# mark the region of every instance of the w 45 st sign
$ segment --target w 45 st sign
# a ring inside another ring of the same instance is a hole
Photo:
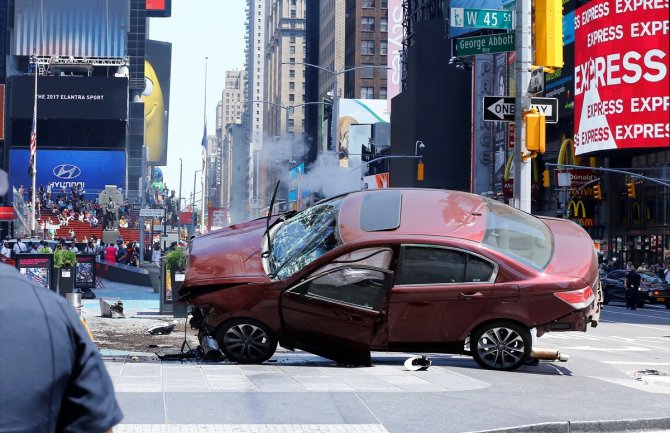
[[[457,8],[450,8],[450,27],[472,28],[495,29],[514,29],[514,16],[513,11],[507,10],[477,9]]]

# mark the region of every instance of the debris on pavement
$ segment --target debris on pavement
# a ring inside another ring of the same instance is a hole
[[[404,364],[405,368],[409,371],[423,371],[428,369],[433,362],[424,355],[418,356],[411,357],[406,360]]]
[[[167,324],[162,324],[151,326],[148,330],[149,334],[154,335],[169,335],[175,328],[178,322],[176,320],[172,322]]]

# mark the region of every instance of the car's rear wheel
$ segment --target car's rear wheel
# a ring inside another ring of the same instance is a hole
[[[251,319],[245,319],[241,318],[228,321],[223,324],[217,329],[216,336],[217,343],[222,351],[230,361],[236,362],[242,364],[255,364],[264,362],[270,358],[275,352],[277,345],[277,340],[273,332],[264,324],[258,321]]]
[[[479,326],[472,334],[470,340],[470,351],[475,361],[483,368],[495,370],[512,370],[516,369],[529,359],[531,350],[532,342],[529,329],[519,324],[506,321],[496,321]]]

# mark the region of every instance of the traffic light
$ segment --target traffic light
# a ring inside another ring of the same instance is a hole
[[[523,117],[526,123],[526,149],[531,152],[536,152],[542,154],[545,152],[545,146],[546,140],[545,136],[546,128],[546,122],[544,114],[539,113],[536,108],[531,108],[530,110],[524,113]]]
[[[535,58],[534,65],[559,68],[563,67],[563,32],[562,25],[563,21],[562,4],[562,0],[534,0],[535,12]]]
[[[596,200],[602,200],[602,195],[601,188],[600,184],[595,184],[593,187],[593,195]]]
[[[550,171],[547,169],[546,168],[543,172],[543,186],[546,188],[550,187]]]
[[[424,179],[424,163],[421,161],[419,161],[417,168],[417,180],[419,181],[423,181]]]
[[[627,196],[630,198],[636,198],[636,191],[634,182],[631,181],[626,183],[627,192]]]

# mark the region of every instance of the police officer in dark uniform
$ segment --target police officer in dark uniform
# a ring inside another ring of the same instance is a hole
[[[626,275],[624,280],[624,284],[626,289],[626,303],[628,309],[636,310],[638,300],[638,296],[641,279],[640,274],[636,270],[634,266],[631,266],[629,271]]]
[[[12,267],[0,263],[0,348],[0,431],[49,433],[53,432],[94,433],[112,432],[112,427],[119,423],[123,416],[116,400],[111,380],[94,344],[90,339],[75,310],[63,298],[48,290],[35,286]]]

